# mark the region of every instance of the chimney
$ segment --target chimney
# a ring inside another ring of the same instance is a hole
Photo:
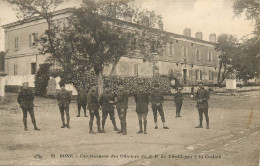
[[[201,32],[196,32],[195,34],[195,38],[198,39],[203,40],[203,33]]]
[[[211,33],[209,36],[209,41],[215,43],[216,43],[216,34],[215,33]]]
[[[185,28],[184,32],[183,30],[183,35],[186,36],[191,37],[191,29],[189,28]]]
[[[158,28],[161,30],[163,30],[163,23],[160,19],[158,22]]]

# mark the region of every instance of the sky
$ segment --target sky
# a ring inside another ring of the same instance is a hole
[[[155,11],[155,12],[163,17],[164,29],[166,31],[175,33],[179,34],[183,34],[183,30],[186,28],[190,28],[192,37],[194,37],[196,32],[203,32],[203,40],[209,41],[209,33],[216,33],[217,36],[222,33],[231,34],[239,38],[251,34],[253,30],[253,25],[251,21],[246,20],[244,14],[239,17],[235,17],[234,15],[232,6],[233,0],[136,0],[135,4],[139,7],[144,8]],[[18,20],[16,17],[16,13],[13,9],[6,1],[0,0],[0,51],[4,51],[4,30],[1,26]],[[81,0],[67,0],[67,2],[58,9],[70,7],[79,6]]]

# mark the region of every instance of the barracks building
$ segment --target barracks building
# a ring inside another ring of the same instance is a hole
[[[166,44],[165,48],[162,55],[157,55],[153,49],[156,49],[151,46],[151,54],[155,56],[157,63],[148,62],[144,62],[142,58],[137,56],[131,57],[125,56],[121,58],[114,71],[114,74],[124,76],[152,77],[157,74],[167,75],[171,70],[178,73],[179,79],[184,87],[189,87],[196,84],[201,81],[207,84],[213,84],[217,83],[217,75],[219,68],[219,53],[215,51],[216,34],[210,34],[208,41],[203,40],[203,32],[196,32],[194,37],[191,36],[191,31],[189,28],[185,28],[182,35],[164,31],[162,22],[159,22],[157,28],[148,28],[147,26],[134,23],[131,18],[124,20],[113,19],[109,18],[109,21],[123,25],[123,27],[129,30],[141,30],[145,28],[155,35],[157,34],[164,33],[169,39]],[[22,22],[18,21],[2,26],[5,30],[5,61],[6,85],[21,85],[21,82],[28,81],[30,87],[34,87],[34,77],[38,69],[40,64],[43,64],[48,56],[39,54],[37,47],[38,46],[37,39],[40,35],[44,34],[47,29],[47,25],[46,21],[37,17],[33,17]],[[66,18],[70,16],[70,9],[63,9],[53,13],[53,21],[66,21]],[[105,68],[104,75],[109,74],[112,68],[112,65]]]

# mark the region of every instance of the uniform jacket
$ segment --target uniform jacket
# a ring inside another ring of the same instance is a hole
[[[127,91],[123,90],[119,90],[117,93],[116,98],[117,96],[117,103],[116,108],[119,109],[127,109],[128,107],[128,95]]]
[[[177,104],[181,104],[183,99],[183,94],[180,92],[178,92],[174,94],[174,102]]]
[[[87,104],[87,95],[85,91],[79,91],[78,94],[77,99],[77,103],[80,104]]]
[[[164,101],[164,97],[162,92],[158,89],[154,89],[150,95],[150,101],[152,104],[152,108],[154,107],[161,106]],[[156,105],[159,104],[161,105]]]
[[[197,93],[196,94],[195,98],[197,101],[197,108],[203,109],[204,108],[208,108],[208,102],[207,102],[210,98],[208,90],[207,90],[203,88],[204,89],[198,89]],[[198,100],[200,100],[198,99],[203,100],[199,102]]]
[[[71,101],[71,93],[69,91],[65,90],[60,90],[62,91],[59,91],[57,96],[58,102],[59,107],[64,106],[64,107],[68,107],[70,105]]]
[[[102,108],[102,110],[113,110],[114,108],[114,104],[112,103],[108,103],[111,101],[115,102],[115,95],[110,91],[105,91],[105,92],[101,94],[99,101],[100,104]]]
[[[139,113],[143,113],[148,112],[149,96],[149,94],[147,92],[143,91],[137,91],[134,95],[135,100],[136,104],[136,112]]]
[[[34,96],[31,90],[29,89],[23,89],[19,92],[17,100],[21,107],[22,108],[32,108],[34,105],[33,100],[34,102]]]
[[[98,94],[97,92],[90,91],[87,96],[87,102],[89,111],[90,110],[97,110],[99,109]]]

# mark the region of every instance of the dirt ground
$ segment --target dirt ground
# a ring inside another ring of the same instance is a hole
[[[206,131],[204,119],[204,129],[195,129],[199,122],[198,113],[195,107],[195,101],[186,96],[184,100],[184,104],[181,112],[182,118],[175,118],[175,109],[173,101],[165,101],[164,106],[166,120],[169,130],[163,129],[159,115],[158,119],[159,129],[154,129],[153,117],[151,109],[149,109],[148,118],[148,134],[135,134],[138,130],[138,123],[137,116],[135,112],[135,104],[130,97],[129,107],[127,115],[128,129],[128,134],[124,136],[120,135],[113,131],[112,124],[108,117],[105,128],[107,132],[93,135],[88,133],[89,130],[88,125],[89,117],[87,118],[82,116],[77,119],[77,107],[75,101],[70,105],[71,129],[61,129],[61,123],[59,110],[55,99],[36,97],[35,102],[35,113],[37,124],[41,131],[34,131],[29,114],[28,117],[28,132],[23,131],[22,112],[16,101],[17,94],[6,94],[7,103],[0,105],[0,165],[131,165],[135,166],[137,165],[198,166],[196,165],[215,166],[223,165],[234,166],[240,165],[247,166],[258,166],[260,154],[260,104],[259,91],[238,93],[236,96],[229,96],[212,94],[209,103],[210,129]],[[119,128],[119,121],[116,113],[117,124]],[[96,132],[96,124],[94,124],[94,129]]]

